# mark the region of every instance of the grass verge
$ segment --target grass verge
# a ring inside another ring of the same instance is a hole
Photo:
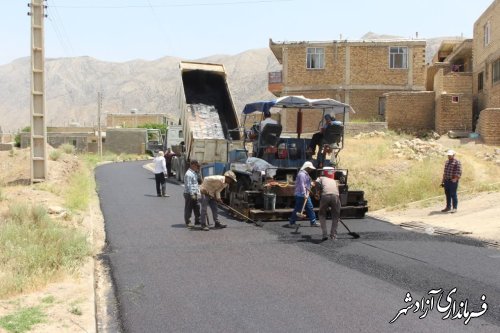
[[[74,228],[67,227],[53,221],[42,206],[35,206],[29,207],[23,204],[17,204],[10,207],[5,220],[0,226],[0,276],[0,298],[34,289],[51,281],[63,271],[71,272],[80,267],[86,257],[92,253],[85,234]]]
[[[5,316],[0,318],[0,327],[4,328],[7,332],[16,333],[22,333],[31,331],[32,327],[37,324],[45,322],[46,316],[39,307],[31,307],[29,308],[23,309],[13,314]]]

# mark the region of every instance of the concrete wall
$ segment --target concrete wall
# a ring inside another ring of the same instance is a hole
[[[74,146],[77,152],[87,152],[87,145],[90,140],[89,135],[82,133],[83,134],[69,133],[47,133],[47,141],[50,146],[57,148],[64,144],[69,144]]]
[[[64,144],[69,144],[74,146],[77,152],[88,152],[88,145],[92,142],[97,140],[93,132],[89,133],[73,133],[75,132],[61,133],[47,132],[47,142],[51,147],[57,148]],[[23,148],[29,147],[31,143],[30,140],[30,133],[26,132],[22,132],[20,135],[20,147]]]
[[[9,133],[0,133],[0,143],[10,143],[14,141],[14,135]]]
[[[107,129],[106,134],[106,141],[103,147],[104,150],[118,154],[124,153],[125,154],[144,154],[147,135],[146,129],[140,129],[128,128],[126,129]]]
[[[386,119],[388,128],[392,130],[416,131],[421,130],[434,130],[435,92],[394,92],[385,94],[386,98]]]
[[[107,114],[106,119],[106,126],[112,128],[116,127],[131,128],[135,128],[141,125],[153,123],[162,124],[166,121],[166,114]]]
[[[479,118],[478,124],[476,130],[479,134],[485,144],[496,145],[500,145],[500,108],[490,109],[486,109],[481,111]]]
[[[0,151],[9,151],[13,149],[14,145],[13,143],[0,143]]]

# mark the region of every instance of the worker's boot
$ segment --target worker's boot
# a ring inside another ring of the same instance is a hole
[[[216,221],[215,224],[215,228],[219,229],[224,228],[228,227],[227,226],[227,225],[222,223],[218,221]]]

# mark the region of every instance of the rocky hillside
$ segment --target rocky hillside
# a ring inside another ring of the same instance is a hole
[[[97,112],[97,91],[103,92],[103,112],[120,113],[135,109],[145,113],[168,113],[174,116],[177,114],[175,96],[179,81],[179,58],[167,57],[152,61],[135,60],[123,63],[113,63],[100,61],[89,57],[46,59],[46,102],[48,126],[64,126],[74,122],[87,126],[95,124]],[[267,90],[267,73],[281,68],[269,49],[255,49],[233,56],[219,55],[200,59],[196,61],[221,63],[225,65],[228,76],[228,82],[237,110],[241,110],[245,103],[260,99],[268,99],[274,97]],[[9,64],[0,66],[0,127],[4,132],[15,131],[30,124],[30,98],[29,94],[30,80],[30,58],[21,58]]]
[[[124,113],[134,109],[144,113],[167,113],[173,116],[177,115],[175,95],[179,82],[178,58],[166,57],[152,61],[137,60],[120,63],[105,62],[89,57],[46,59],[46,88],[47,126],[65,126],[74,122],[84,126],[90,126],[96,124],[97,106],[97,91],[103,92],[103,112]],[[269,49],[254,49],[233,56],[216,55],[196,60],[204,62],[223,63],[227,71],[229,85],[237,110],[241,110],[245,103],[261,99],[268,99],[273,97],[267,90],[267,72],[282,69]],[[30,124],[30,98],[29,91],[30,83],[30,58],[21,58],[9,64],[0,66],[0,128],[5,132],[14,132]],[[458,37],[441,37],[428,40],[426,59],[429,63],[443,39],[454,39]],[[402,38],[396,36],[380,35],[370,32],[364,35],[361,39],[383,39]]]

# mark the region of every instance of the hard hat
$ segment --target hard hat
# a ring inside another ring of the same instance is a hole
[[[303,170],[307,168],[312,169],[316,169],[312,163],[313,162],[307,161],[303,164],[303,165],[300,170]]]

